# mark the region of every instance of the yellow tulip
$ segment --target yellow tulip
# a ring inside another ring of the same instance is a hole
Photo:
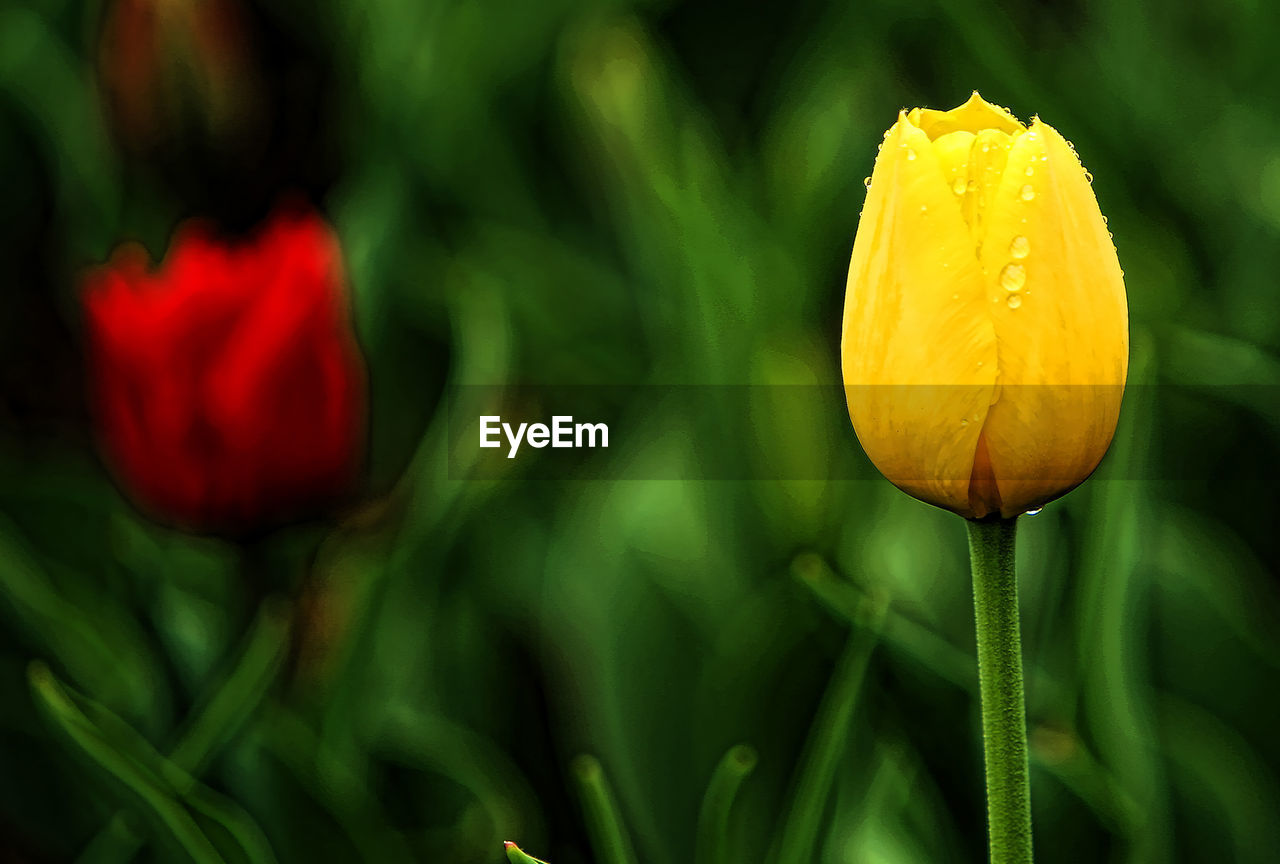
[[[848,278],[842,337],[842,364],[848,408],[858,437],[872,462],[894,484],[915,497],[975,520],[997,513],[1006,519],[1044,504],[1079,485],[1098,465],[1114,434],[1127,371],[1128,335],[1126,296],[1116,252],[1085,171],[1071,145],[1056,130],[1035,118],[1028,127],[976,94],[951,112],[919,108],[901,114],[881,145],[857,231]]]

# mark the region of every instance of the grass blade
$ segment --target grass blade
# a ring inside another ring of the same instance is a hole
[[[600,762],[593,756],[583,755],[575,759],[572,768],[579,785],[592,844],[602,864],[636,864],[637,860],[633,848],[624,828],[613,792],[609,785]]]
[[[866,600],[854,618],[863,624],[851,633],[821,704],[811,732],[789,813],[776,846],[776,853],[769,858],[780,864],[809,864],[817,858],[818,837],[847,734],[873,650],[876,646],[888,606],[887,598],[877,597]]]
[[[741,744],[730,748],[716,767],[703,800],[699,815],[695,856],[696,864],[729,864],[733,861],[729,823],[732,807],[742,782],[751,774],[757,762],[757,753],[753,748]]]
[[[164,779],[115,747],[96,721],[103,719],[106,710],[85,704],[70,694],[43,663],[33,662],[28,670],[28,678],[38,706],[75,747],[134,796],[196,864],[224,864],[223,859],[186,809],[175,798]],[[82,705],[98,716],[90,718],[82,709]]]

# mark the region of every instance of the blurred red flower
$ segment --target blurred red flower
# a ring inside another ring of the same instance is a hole
[[[349,318],[340,249],[331,229],[316,214],[279,211],[249,239],[228,243],[195,222],[178,228],[165,263],[150,271],[145,251],[133,244],[120,247],[107,265],[90,272],[84,280],[90,391],[103,454],[123,488],[151,515],[191,530],[232,533],[257,532],[291,519],[313,514],[349,489],[360,467],[366,423],[365,370]]]

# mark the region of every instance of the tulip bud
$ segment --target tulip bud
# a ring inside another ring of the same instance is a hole
[[[1116,253],[1086,174],[1072,146],[1055,130],[1036,118],[1026,127],[1006,110],[987,103],[975,92],[966,104],[947,112],[918,108],[901,114],[881,145],[858,228],[849,271],[842,334],[842,366],[849,412],[860,443],[883,476],[916,498],[976,520],[994,513],[1008,519],[1066,493],[1087,478],[1101,460],[1115,431],[1127,371],[1128,332],[1125,290]]]
[[[247,240],[229,243],[192,224],[177,231],[165,263],[151,271],[140,247],[121,247],[110,263],[86,276],[85,306],[91,395],[103,454],[124,491],[153,516],[188,529],[234,534],[259,533],[290,519],[307,516],[350,490],[361,461],[366,423],[365,371],[349,318],[340,251],[330,228],[315,214],[281,212]]]
[[[106,7],[99,49],[100,80],[115,133],[129,149],[144,153],[179,139],[207,140],[219,147],[243,145],[262,130],[253,127],[260,118],[260,94],[255,87],[256,73],[243,12],[235,0],[113,0]]]

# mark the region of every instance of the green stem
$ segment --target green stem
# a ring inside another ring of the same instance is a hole
[[[990,864],[1031,864],[1032,844],[1028,755],[1015,560],[1015,519],[968,523],[975,610],[987,798]]]
[[[587,826],[597,857],[606,864],[636,864],[637,859],[624,827],[616,800],[599,761],[591,755],[581,755],[575,759],[571,767],[578,782],[587,818]]]
[[[741,785],[754,769],[758,758],[756,751],[747,745],[739,744],[729,749],[714,771],[700,809],[696,839],[695,860],[698,864],[732,864],[734,859],[729,850],[733,840],[730,827],[730,818],[734,801]]]

